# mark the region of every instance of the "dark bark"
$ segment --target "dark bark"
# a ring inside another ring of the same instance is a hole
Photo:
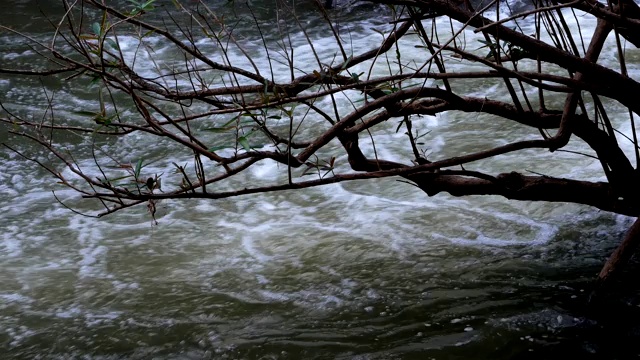
[[[568,52],[550,45],[503,25],[495,25],[488,31],[497,38],[520,47],[528,52],[537,54],[540,60],[545,62],[554,63],[570,71],[588,74],[591,81],[603,84],[612,97],[635,112],[640,114],[640,105],[635,94],[640,93],[640,83],[613,70],[583,58],[578,57]],[[400,3],[426,10],[434,10],[443,15],[448,16],[462,23],[466,23],[475,28],[479,28],[494,23],[491,20],[467,10],[462,7],[452,6],[448,0],[431,0],[429,1],[401,1]],[[384,3],[399,3],[395,1],[376,0],[375,2]]]
[[[597,298],[609,288],[612,282],[622,269],[624,268],[640,245],[640,219],[636,219],[635,221],[626,233],[621,243],[612,254],[606,262],[599,274],[594,288],[591,294],[590,298],[591,302]]]
[[[594,15],[612,24],[616,24],[616,29],[624,38],[635,46],[640,48],[640,7],[632,0],[615,0],[611,2],[613,9],[595,0],[586,0],[573,5],[573,7]],[[559,3],[569,3],[574,0],[560,0]]]
[[[544,176],[526,176],[515,172],[500,174],[494,177],[481,173],[482,178],[457,174],[466,172],[446,171],[436,172],[412,174],[406,177],[415,183],[430,196],[445,192],[457,197],[473,195],[497,195],[514,200],[560,202],[569,202],[593,206],[600,209],[633,216],[640,216],[640,209],[636,204],[618,197],[615,190],[610,184],[603,182],[590,182]]]

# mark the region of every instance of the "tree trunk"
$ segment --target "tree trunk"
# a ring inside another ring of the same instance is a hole
[[[624,239],[618,247],[612,254],[603,267],[597,278],[595,286],[590,297],[590,301],[594,300],[599,294],[606,290],[612,280],[628,262],[640,244],[640,218],[637,218],[636,220],[626,233]]]

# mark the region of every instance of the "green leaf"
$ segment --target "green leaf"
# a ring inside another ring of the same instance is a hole
[[[229,127],[216,127],[206,128],[202,130],[205,131],[217,133],[222,133],[227,132],[230,130],[234,129],[233,125]]]
[[[300,177],[306,176],[308,175],[312,175],[315,174],[310,171],[316,169],[317,171],[317,166],[314,164],[307,163],[307,168],[301,173]]]
[[[106,117],[101,115],[95,118],[96,123],[101,124],[107,126],[111,125],[113,119],[117,117],[117,114],[113,114],[112,116]]]
[[[208,149],[208,151],[213,152],[225,149],[232,148],[234,147],[230,145],[218,145],[220,146],[215,146]]]
[[[234,129],[236,125],[230,125],[233,124],[238,118],[238,116],[236,116],[222,125],[223,126],[207,128],[203,129],[205,131],[209,131],[218,133],[223,132]]]
[[[143,3],[144,2],[140,2],[133,0],[129,0],[129,1],[134,7],[135,8],[131,11],[131,15],[135,15],[143,11],[149,11],[154,9],[154,7],[152,4],[156,1],[154,0],[149,0]]]
[[[116,182],[127,178],[131,175],[127,175],[123,176],[110,179],[106,179],[107,182]]]
[[[112,39],[111,38],[107,38],[106,40],[105,38],[105,42],[114,49],[117,50],[119,50],[118,44]]]
[[[350,74],[352,79],[355,81],[360,81],[360,75],[361,77],[364,73],[365,72],[362,72],[358,73],[352,73]]]
[[[251,150],[251,146],[249,144],[248,140],[246,136],[242,136],[238,138],[238,143],[243,147],[245,151],[249,151]]]
[[[88,111],[75,111],[74,113],[78,115],[85,116],[95,117],[100,115],[100,113]]]
[[[143,159],[139,159],[137,163],[134,171],[134,175],[135,179],[137,179],[139,178],[142,167]]]
[[[353,58],[353,54],[351,55],[350,55],[344,63],[341,68],[341,71],[346,69],[347,68],[349,63],[351,62]]]
[[[149,0],[145,3],[140,5],[141,9],[146,10],[146,11],[153,10],[154,8],[152,4],[156,1],[154,0]]]
[[[92,76],[92,80],[90,81],[90,85],[94,85],[100,82],[103,79],[99,76]]]
[[[373,28],[371,28],[369,29],[379,34],[384,37],[385,36],[383,32],[380,30]]]
[[[252,143],[254,144],[250,144],[250,148],[254,150],[257,149],[261,148],[269,144],[263,143]]]
[[[395,132],[398,133],[400,129],[404,123],[404,120],[401,120],[398,124],[398,125]]]
[[[102,35],[102,32],[100,24],[98,22],[94,22],[91,26],[91,28],[95,35],[100,36]]]
[[[147,32],[141,36],[141,39],[153,34],[155,31],[156,30],[151,30]]]

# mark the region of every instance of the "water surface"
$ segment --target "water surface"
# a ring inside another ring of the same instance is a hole
[[[577,204],[513,203],[498,197],[454,198],[443,193],[431,199],[412,186],[392,179],[344,183],[325,187],[220,200],[164,201],[158,208],[159,225],[154,227],[145,207],[133,208],[96,221],[67,211],[53,199],[51,189],[66,203],[84,211],[96,207],[54,184],[45,171],[4,148],[0,154],[0,351],[8,359],[429,359],[465,359],[558,358],[568,353],[580,358],[625,358],[635,353],[633,341],[638,334],[636,289],[628,289],[616,303],[618,313],[603,319],[583,310],[591,281],[631,220]],[[416,125],[430,131],[426,139],[434,156],[443,157],[496,145],[529,135],[514,123],[481,115],[470,123],[467,114],[446,113]],[[77,110],[96,106],[95,89],[61,81],[1,77],[0,101],[17,113],[42,117],[45,90],[59,98],[59,114],[74,123]],[[495,172],[521,170],[596,180],[604,178],[597,164],[587,157],[534,150],[472,165]],[[380,38],[371,28],[387,30],[390,13],[384,7],[356,5],[331,12],[349,32],[355,50],[367,49]],[[42,24],[43,12],[55,18],[62,14],[57,1],[14,0],[0,5],[5,17],[0,22],[42,40],[50,38],[51,30]],[[189,159],[169,145],[139,135],[120,139],[110,148],[117,156],[155,160],[148,173],[170,172],[171,162]],[[0,32],[0,56],[3,66],[39,65],[36,54],[15,34]],[[330,59],[336,50],[311,5],[300,2],[298,10],[317,51]],[[393,159],[406,156],[391,125],[377,128],[381,156]],[[281,169],[266,161],[230,185],[279,180]],[[238,26],[238,36],[247,38],[247,46],[261,66],[267,66],[254,26]],[[263,29],[273,28],[276,9],[265,2],[250,3]],[[82,153],[81,164],[90,164],[89,141],[67,134],[65,146]],[[247,15],[246,5],[210,2],[221,13]],[[470,82],[460,86],[477,86],[479,95],[489,89],[498,97],[508,95],[498,84]],[[20,138],[9,137],[6,142],[33,155],[43,151]],[[305,38],[298,32],[292,38],[304,64]],[[160,42],[155,49],[160,61],[175,60]],[[422,57],[408,42],[405,49],[406,56]],[[134,39],[123,38],[123,47],[135,47]],[[266,31],[266,37],[276,39],[280,33]]]

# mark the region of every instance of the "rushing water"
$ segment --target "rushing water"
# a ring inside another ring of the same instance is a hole
[[[145,208],[132,209],[98,220],[76,215],[53,201],[51,180],[43,170],[3,148],[0,157],[0,358],[14,359],[218,359],[463,359],[558,358],[570,354],[576,358],[625,358],[636,351],[631,341],[638,335],[635,289],[626,291],[610,319],[594,317],[583,308],[591,281],[629,223],[629,219],[578,205],[509,202],[497,197],[454,198],[443,194],[430,198],[409,185],[390,179],[347,183],[300,191],[258,195],[215,201],[162,202],[158,226],[152,226]],[[474,124],[456,114],[444,114],[425,123],[434,154],[450,155],[496,144],[521,135],[519,126],[479,116]],[[60,112],[73,118],[73,110],[96,105],[92,91],[53,81],[38,82],[14,77],[0,78],[0,101],[20,113],[42,116],[43,88],[63,99]],[[528,152],[525,162],[518,155],[506,156],[499,163],[481,163],[497,172],[516,162],[524,170],[594,179],[603,177],[595,162],[573,154],[555,154]],[[2,22],[39,39],[50,37],[50,29],[42,25],[42,13],[61,15],[57,0],[6,0],[1,3]],[[378,35],[368,29],[388,26],[384,7],[355,6],[333,11],[349,23],[354,48],[366,50]],[[145,137],[131,137],[119,142],[118,153],[157,159],[157,171],[178,158],[169,149],[151,145]],[[35,56],[15,35],[0,32],[0,62],[14,66],[34,62]],[[269,180],[277,177],[275,164],[264,163],[242,180]],[[331,42],[322,31],[310,32],[319,53],[331,53]],[[272,6],[253,3],[259,20],[268,25],[274,15]],[[57,196],[80,209],[91,208],[64,189]],[[8,143],[35,154],[41,151],[19,138],[7,138]],[[381,151],[392,158],[397,152],[391,131]],[[68,146],[79,151],[88,147],[87,143],[71,137]],[[312,30],[317,19],[309,14],[303,18]],[[257,36],[248,28],[241,28],[244,37]],[[495,86],[490,89],[500,96],[505,90]],[[157,56],[168,56],[158,43]],[[213,3],[225,12],[230,6]],[[608,53],[603,61],[616,61]]]

